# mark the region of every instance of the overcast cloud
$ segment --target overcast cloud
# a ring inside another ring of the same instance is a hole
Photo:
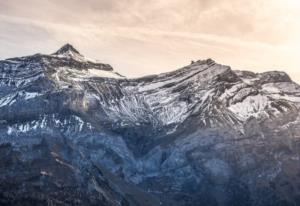
[[[85,55],[113,65],[116,71],[129,76],[137,76],[168,71],[178,68],[187,64],[192,60],[212,58],[220,63],[230,65],[235,69],[246,69],[261,72],[271,70],[283,70],[289,73],[294,80],[300,81],[300,64],[298,59],[300,46],[300,0],[294,0],[197,0],[100,0],[12,0],[8,1],[0,0],[0,59],[37,53],[51,53],[67,42],[72,44]]]

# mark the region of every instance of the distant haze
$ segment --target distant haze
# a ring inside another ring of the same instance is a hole
[[[300,82],[300,0],[163,0],[149,0],[145,1],[137,0],[56,0],[0,0],[0,59],[37,53],[51,53],[67,42],[72,44],[84,55],[112,65],[116,71],[127,76],[138,76],[169,71],[187,65],[192,60],[211,58],[222,64],[230,65],[233,69],[250,70],[257,72],[273,70],[281,70],[287,72],[293,80]]]

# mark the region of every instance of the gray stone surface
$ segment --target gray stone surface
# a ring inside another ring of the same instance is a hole
[[[216,205],[224,206],[239,205],[247,206],[284,205],[300,205],[300,175],[299,171],[300,121],[299,113],[300,97],[300,87],[283,72],[268,72],[260,74],[244,71],[234,71],[230,67],[218,64],[211,59],[199,61],[173,72],[134,79],[127,79],[117,73],[108,65],[88,60],[69,44],[52,55],[36,55],[0,61],[0,205],[173,205],[177,206]],[[89,72],[92,70],[100,70],[97,74]],[[118,78],[110,78],[111,74]]]

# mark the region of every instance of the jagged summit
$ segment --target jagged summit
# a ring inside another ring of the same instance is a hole
[[[73,53],[81,55],[78,50],[75,49],[71,44],[67,43],[54,53],[52,54],[55,55],[61,55]]]
[[[64,58],[69,58],[79,61],[85,61],[87,60],[83,55],[79,53],[79,51],[74,48],[71,44],[68,43],[66,44],[57,51],[56,52],[51,55],[53,55]]]
[[[69,43],[68,43],[63,46],[57,51],[50,56],[52,56],[60,58],[63,61],[69,66],[73,68],[77,68],[82,69],[84,68],[93,71],[94,75],[99,76],[105,76],[119,78],[124,76],[122,76],[114,72],[111,74],[104,74],[100,72],[103,71],[108,71],[112,73],[113,69],[109,64],[105,64],[98,62],[99,61],[93,59],[87,58],[83,55]],[[70,61],[68,60],[75,60],[76,64],[70,65]]]
[[[191,63],[191,65],[207,64],[210,65],[216,64],[216,61],[212,60],[214,59],[209,58],[207,59],[200,59],[196,61],[192,60]]]

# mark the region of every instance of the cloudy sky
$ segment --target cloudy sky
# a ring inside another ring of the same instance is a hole
[[[68,42],[72,44],[84,55],[112,65],[119,72],[128,76],[138,76],[169,71],[187,65],[192,60],[211,58],[222,64],[230,65],[235,69],[251,70],[257,72],[273,70],[282,70],[288,72],[294,80],[300,82],[300,0],[171,0],[62,0],[0,0],[0,59],[37,53],[52,53],[64,44]]]

